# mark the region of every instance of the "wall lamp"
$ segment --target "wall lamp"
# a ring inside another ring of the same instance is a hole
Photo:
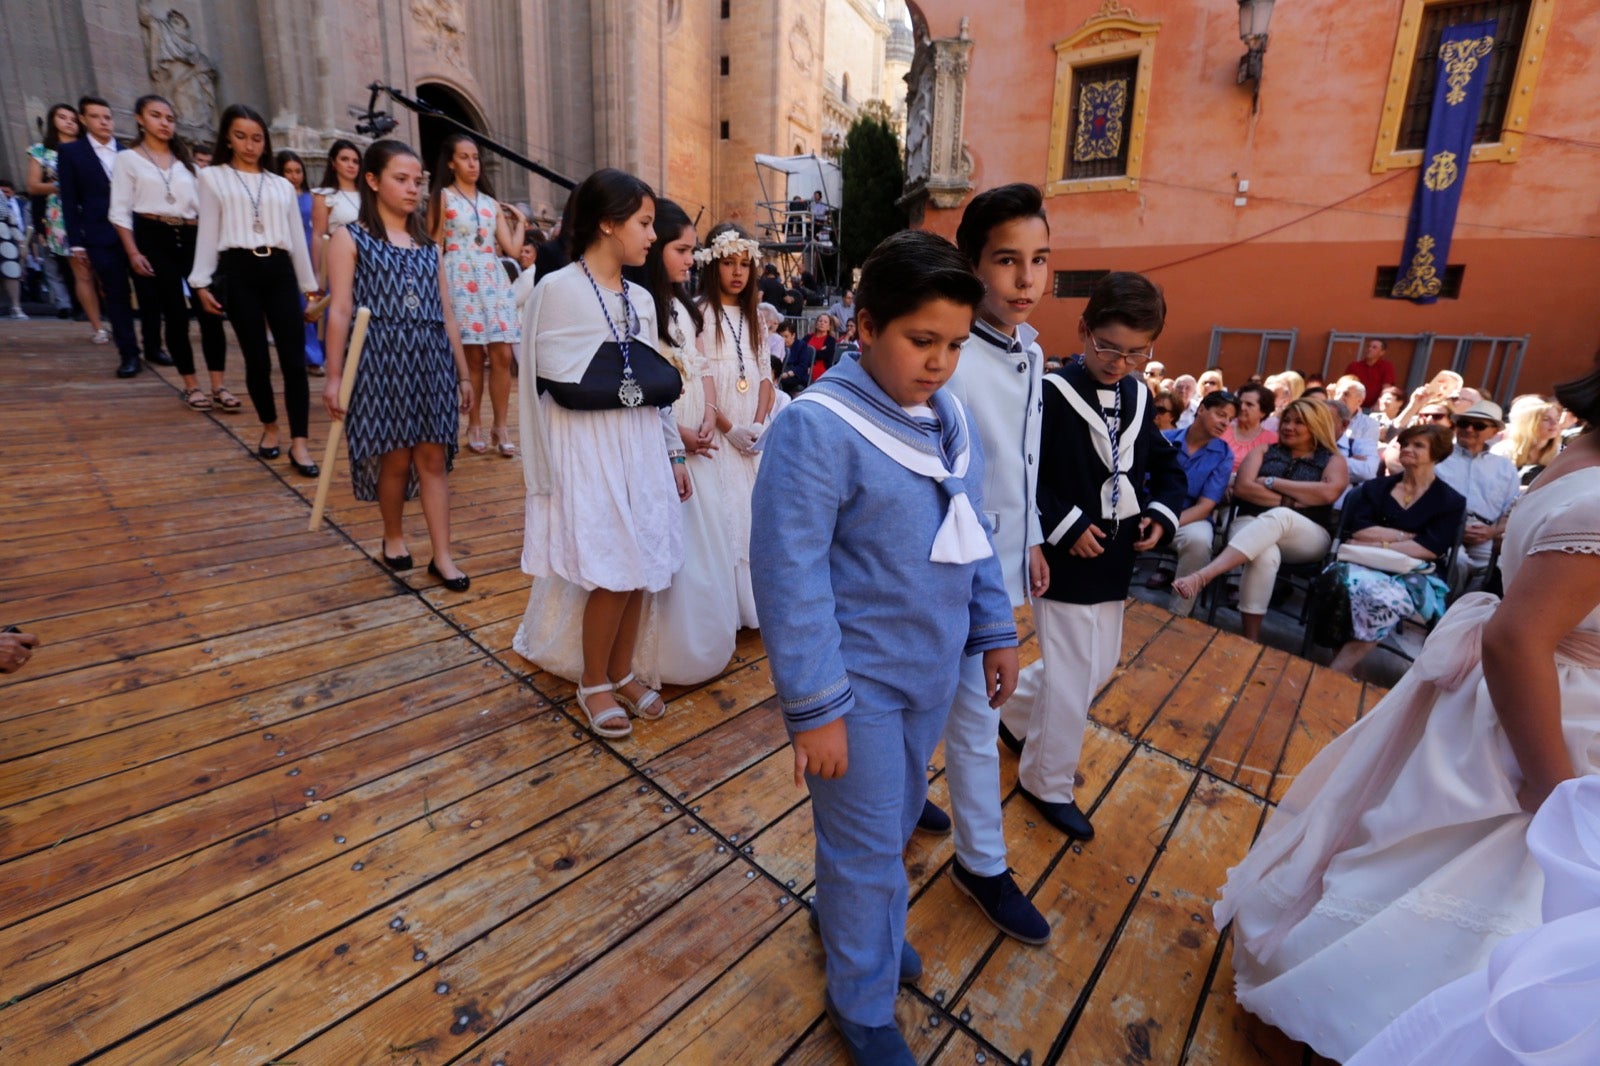
[[[1253,86],[1253,113],[1258,103],[1265,51],[1267,47],[1269,26],[1276,0],[1238,0],[1241,40],[1247,45],[1247,52],[1239,61],[1237,83],[1242,85],[1249,81]]]

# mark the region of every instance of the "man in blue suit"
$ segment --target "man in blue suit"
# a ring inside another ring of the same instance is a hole
[[[128,379],[141,371],[140,352],[135,333],[131,303],[130,265],[117,231],[108,218],[111,190],[111,175],[116,153],[124,148],[114,137],[114,121],[110,105],[100,97],[86,96],[79,100],[78,111],[88,135],[61,146],[58,159],[59,193],[73,257],[91,264],[104,293],[103,304],[121,359],[116,376]]]

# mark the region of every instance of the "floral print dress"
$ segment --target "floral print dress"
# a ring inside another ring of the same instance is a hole
[[[48,194],[42,228],[44,233],[48,254],[59,257],[71,255],[60,198],[58,194]],[[58,154],[56,149],[46,148],[41,142],[28,148],[28,156],[39,163],[43,175],[42,180],[48,183],[56,182]]]
[[[498,206],[492,198],[476,192],[470,199],[449,185],[443,195],[443,249],[449,299],[463,345],[481,345],[498,342],[513,343],[520,341],[520,324],[513,301],[510,282],[496,252],[496,229]]]

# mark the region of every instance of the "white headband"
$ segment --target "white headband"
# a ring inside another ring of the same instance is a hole
[[[737,230],[727,229],[717,234],[708,245],[694,251],[694,260],[697,264],[704,265],[722,258],[738,255],[749,255],[753,263],[760,259],[760,244],[756,240],[740,236]]]

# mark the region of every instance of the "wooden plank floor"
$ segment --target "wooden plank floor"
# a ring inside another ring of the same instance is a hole
[[[671,690],[671,714],[619,743],[596,743],[570,713],[571,689],[508,650],[528,592],[518,568],[523,505],[518,463],[463,453],[452,478],[456,551],[474,587],[452,596],[418,570],[396,577],[377,564],[378,516],[336,480],[329,527],[306,533],[311,483],[253,457],[254,417],[192,414],[181,406],[170,373],[115,381],[111,350],[88,345],[82,325],[0,325],[0,624],[20,623],[46,642],[24,671],[0,680],[0,1061],[29,1063],[837,1063],[843,1054],[822,1014],[821,949],[803,914],[813,883],[807,796],[797,790],[758,635],[746,632],[725,675],[691,691]],[[948,882],[951,840],[916,839],[906,858],[913,889],[909,931],[928,967],[918,989],[902,992],[898,1016],[922,1062],[1304,1064],[1309,1054],[1235,1005],[1229,944],[1208,921],[1218,886],[1296,770],[1380,694],[1336,674],[1141,604],[1129,608],[1123,664],[1096,704],[1079,791],[1100,832],[1094,843],[1070,846],[1014,793],[1016,761],[1003,752],[1010,863],[1055,930],[1047,947],[1001,939]],[[410,546],[425,565],[428,540],[413,506]],[[937,756],[931,794],[947,795]]]

